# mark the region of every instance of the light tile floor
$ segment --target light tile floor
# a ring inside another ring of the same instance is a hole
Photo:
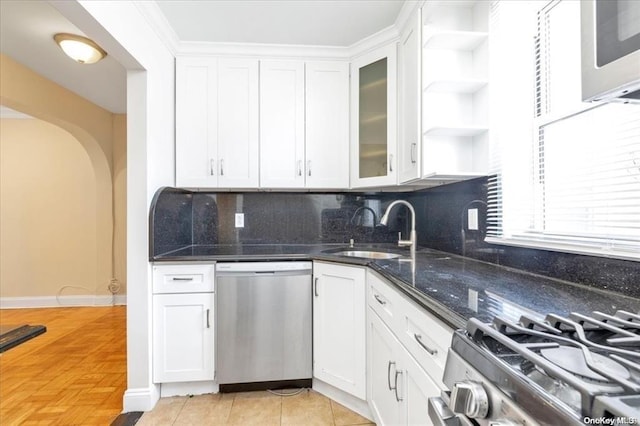
[[[181,426],[194,425],[231,425],[324,426],[375,425],[368,420],[313,390],[305,390],[299,394],[291,396],[280,396],[267,392],[251,392],[220,394],[210,394],[191,397],[180,397],[162,398],[153,410],[144,414],[135,426],[162,425],[177,425]]]

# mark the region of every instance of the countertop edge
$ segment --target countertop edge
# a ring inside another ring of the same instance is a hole
[[[327,253],[315,253],[313,254],[281,254],[259,255],[226,255],[204,256],[169,256],[149,259],[153,263],[192,262],[250,261],[298,260],[320,261],[366,267],[377,273],[405,296],[452,328],[457,329],[465,327],[467,320],[441,304],[434,299],[413,288],[411,284],[393,275],[386,270],[380,267],[371,259],[340,256]]]

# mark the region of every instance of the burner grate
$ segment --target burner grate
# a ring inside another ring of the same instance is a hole
[[[516,323],[499,317],[491,324],[483,323],[475,319],[468,321],[467,332],[470,338],[492,354],[509,368],[518,370],[537,387],[562,399],[567,395],[566,404],[580,411],[580,415],[588,415],[593,412],[593,404],[599,396],[615,397],[620,396],[640,397],[640,316],[619,310],[614,316],[594,312],[593,317],[575,313],[566,318],[553,314],[547,315],[544,320],[524,316]],[[576,404],[576,394],[580,401]],[[570,389],[558,392],[562,388]]]

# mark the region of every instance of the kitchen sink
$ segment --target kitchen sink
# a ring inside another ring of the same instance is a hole
[[[376,259],[393,259],[397,258],[402,257],[402,255],[394,253],[376,251],[358,250],[347,250],[334,253],[335,255],[354,257]]]

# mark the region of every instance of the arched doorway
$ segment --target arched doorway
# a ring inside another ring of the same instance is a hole
[[[95,277],[91,286],[93,295],[110,295],[109,286],[113,278],[120,278],[118,282],[123,282],[126,275],[125,264],[125,246],[124,225],[120,230],[120,235],[114,234],[114,223],[125,224],[125,205],[115,206],[113,181],[114,171],[114,153],[122,153],[118,161],[116,173],[120,181],[119,191],[115,191],[116,199],[122,200],[123,205],[126,198],[123,174],[126,162],[121,157],[126,155],[126,119],[122,116],[117,116],[97,106],[53,83],[7,57],[3,55],[1,63],[2,69],[2,90],[0,97],[1,104],[34,117],[64,130],[78,142],[81,149],[85,152],[94,174],[95,192],[84,196],[92,198],[95,227],[95,243],[89,251],[93,257]],[[118,259],[121,266],[120,277],[116,277],[115,265]]]

